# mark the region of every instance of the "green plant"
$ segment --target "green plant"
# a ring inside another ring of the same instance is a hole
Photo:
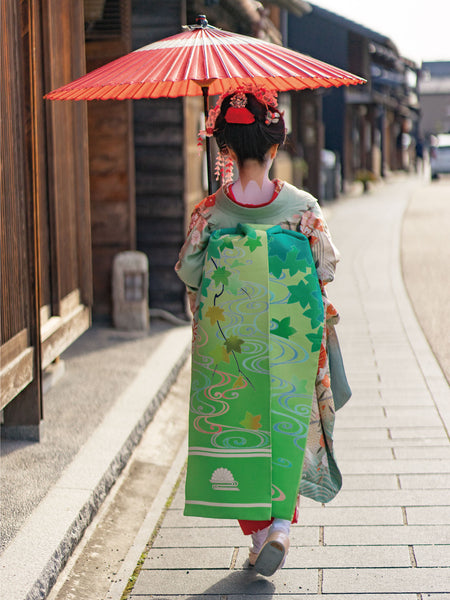
[[[360,181],[363,185],[364,192],[368,191],[368,186],[369,182],[373,182],[377,181],[377,176],[371,171],[367,169],[359,169],[355,174],[355,181]]]

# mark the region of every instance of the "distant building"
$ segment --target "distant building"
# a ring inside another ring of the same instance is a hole
[[[341,159],[343,180],[353,181],[359,171],[370,171],[376,176],[384,176],[388,171],[409,168],[409,148],[417,128],[419,103],[415,91],[417,76],[417,67],[413,62],[401,57],[394,43],[388,38],[341,16],[311,4],[312,11],[300,18],[289,14],[287,46],[342,68],[367,79],[367,85],[335,88],[314,92],[322,97],[322,116],[324,128],[324,148],[336,153]],[[309,143],[306,137],[302,144]]]
[[[445,133],[450,133],[450,61],[438,61],[434,62],[422,62],[421,71],[419,81],[419,95],[421,107],[421,118],[420,129],[421,135],[425,138],[432,134]]]

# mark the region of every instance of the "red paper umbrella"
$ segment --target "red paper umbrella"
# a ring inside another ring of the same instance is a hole
[[[194,26],[189,26],[181,33],[143,47],[109,63],[49,93],[45,97],[52,100],[89,100],[134,99],[204,95],[205,117],[208,111],[208,95],[217,95],[234,88],[252,83],[270,90],[280,91],[312,89],[365,83],[365,80],[348,72],[292,50],[254,38],[223,31],[209,25],[204,15],[199,15]],[[208,164],[209,192],[211,188],[209,141],[207,137],[206,144]]]
[[[66,85],[47,94],[46,98],[54,100],[131,99],[189,96],[202,95],[202,87],[208,87],[210,95],[220,94],[229,89],[251,82],[269,89],[279,91],[310,89],[365,83],[365,80],[341,69],[286,48],[254,38],[221,30],[208,25],[205,16],[199,16],[195,26],[190,26],[181,33],[143,47],[109,63]]]

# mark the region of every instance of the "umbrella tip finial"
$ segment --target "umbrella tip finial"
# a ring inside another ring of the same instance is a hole
[[[203,28],[208,26],[208,22],[206,16],[207,15],[201,14],[196,16],[196,25],[203,27]]]

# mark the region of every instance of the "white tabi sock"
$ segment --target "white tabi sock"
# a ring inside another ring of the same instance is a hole
[[[275,518],[271,526],[270,527],[270,533],[272,533],[276,531],[280,531],[284,533],[289,536],[291,522],[288,520],[283,519]]]
[[[258,555],[266,539],[269,531],[269,527],[266,528],[251,534],[252,541],[253,545],[250,551]]]

